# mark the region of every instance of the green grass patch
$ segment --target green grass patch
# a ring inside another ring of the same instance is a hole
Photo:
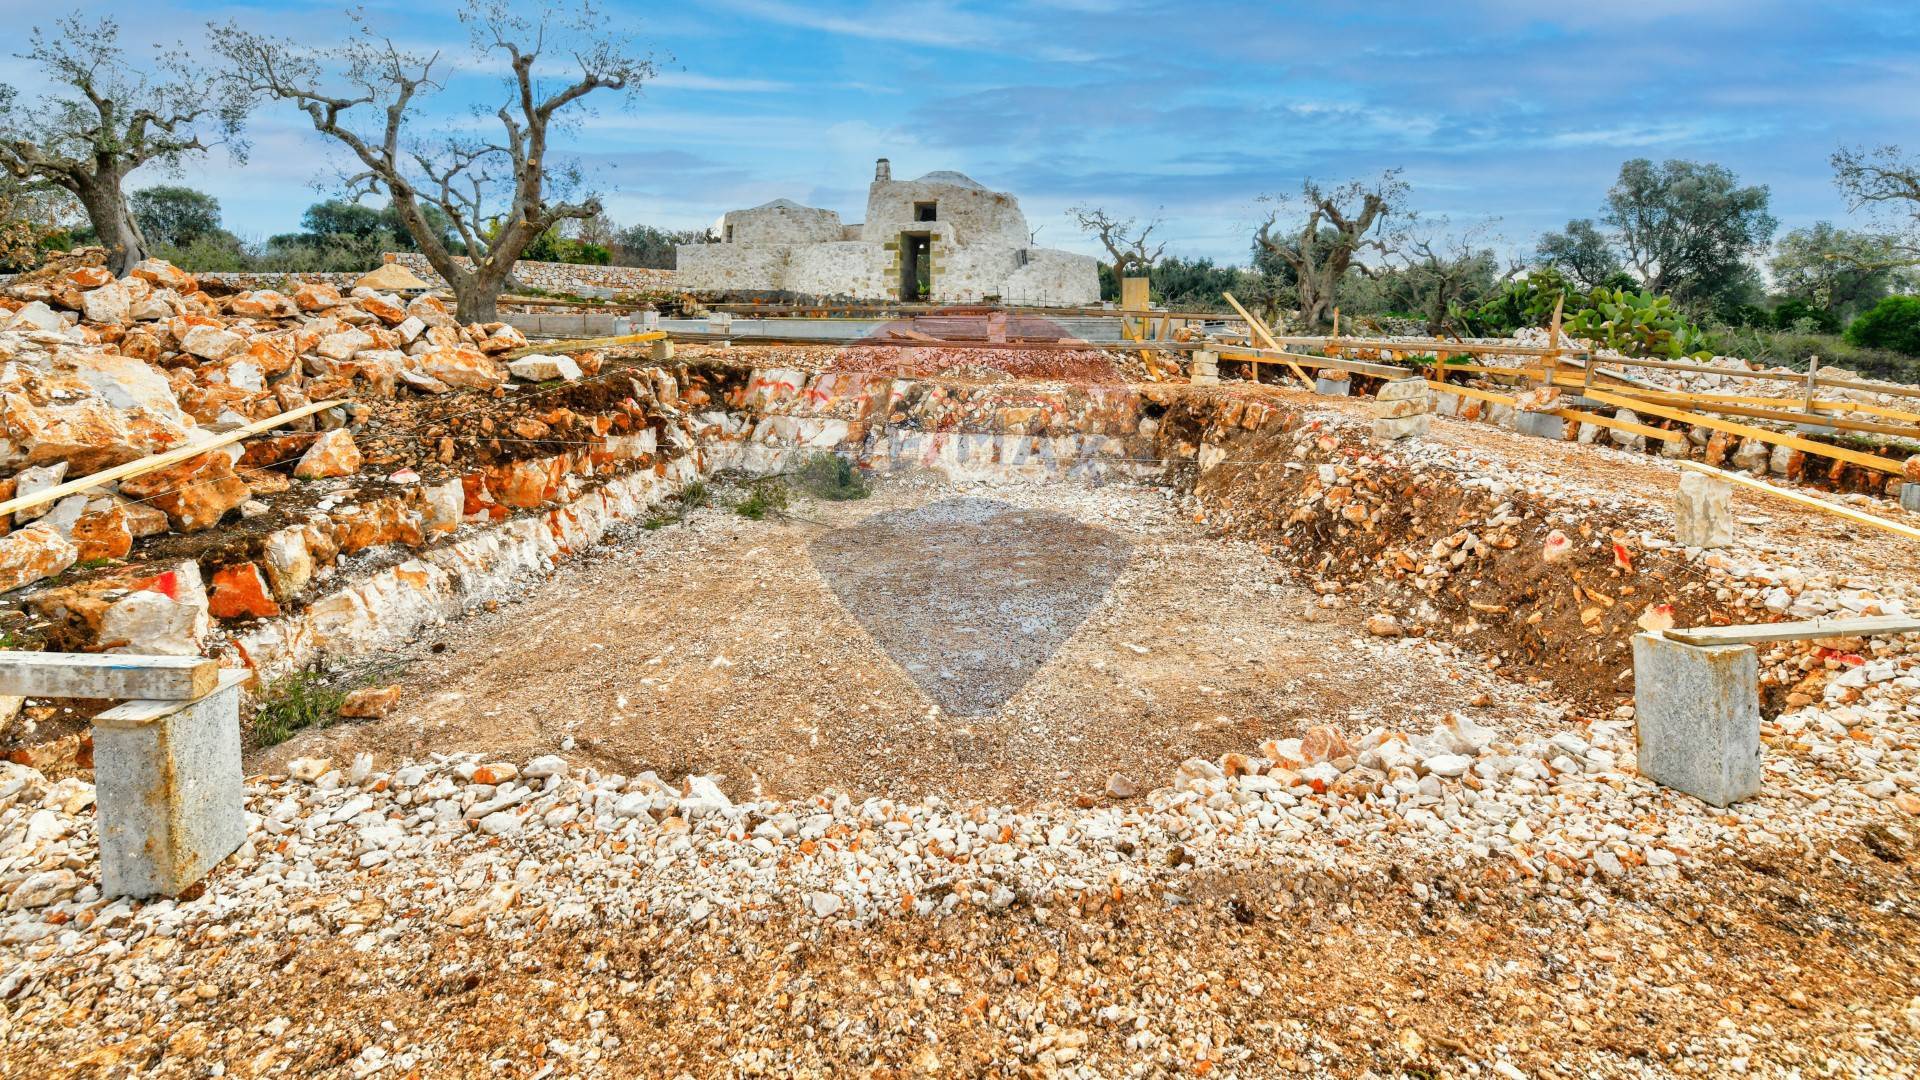
[[[253,734],[259,746],[277,746],[299,731],[312,727],[323,727],[337,721],[339,709],[347,694],[346,690],[328,686],[320,672],[300,671],[272,683],[263,696],[253,720]]]

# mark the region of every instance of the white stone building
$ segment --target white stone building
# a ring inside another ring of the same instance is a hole
[[[1039,306],[1077,306],[1099,302],[1097,262],[1089,256],[1033,246],[1025,218],[1012,194],[991,191],[961,173],[940,170],[907,182],[892,180],[887,159],[879,159],[863,223],[845,225],[832,210],[808,207],[783,199],[723,216],[716,243],[678,245],[675,284],[694,291],[775,292],[821,297],[954,303],[990,301]]]

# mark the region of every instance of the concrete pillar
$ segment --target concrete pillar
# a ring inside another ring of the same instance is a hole
[[[1733,519],[1731,506],[1732,484],[1719,478],[1689,470],[1682,473],[1675,500],[1676,542],[1686,547],[1709,548],[1727,547],[1732,543]]]
[[[1565,418],[1548,413],[1516,411],[1514,415],[1515,429],[1522,434],[1559,441],[1564,439],[1566,430]]]
[[[1635,698],[1639,772],[1644,776],[1715,806],[1724,806],[1757,793],[1761,784],[1761,743],[1756,650],[1752,645],[1695,646],[1673,641],[1657,633],[1640,633],[1633,637]]]
[[[651,332],[659,329],[660,311],[652,309],[648,309],[641,312],[642,319],[640,328],[642,332]]]
[[[1899,489],[1899,501],[1901,506],[1908,511],[1920,512],[1920,482],[1903,482]]]
[[[218,689],[194,701],[130,701],[95,717],[93,724],[96,795],[103,892],[108,896],[178,896],[246,840],[239,707],[244,670],[223,671]]]
[[[1219,381],[1217,367],[1218,355],[1211,351],[1199,350],[1191,353],[1190,368],[1190,382],[1196,384],[1213,384]]]

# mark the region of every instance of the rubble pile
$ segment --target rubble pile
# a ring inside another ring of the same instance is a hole
[[[526,346],[525,338],[505,324],[460,327],[439,300],[426,294],[409,301],[365,289],[344,296],[330,285],[304,284],[291,296],[263,289],[216,297],[202,290],[193,276],[153,259],[118,281],[103,267],[82,265],[53,279],[15,283],[0,302],[1,467],[12,472],[0,487],[7,497],[27,494],[148,455],[191,447],[219,432],[330,399],[358,400],[391,396],[400,388],[442,394],[455,387],[492,389],[506,382],[507,371],[493,356]],[[80,562],[126,557],[135,540],[170,530],[194,533],[212,528],[257,495],[286,490],[284,468],[303,479],[350,475],[361,465],[350,435],[338,433],[359,411],[351,404],[288,425],[311,434],[278,440],[273,460],[248,459],[240,445],[224,447],[125,482],[19,513],[13,523],[38,530],[0,541],[0,591],[12,589]]]
[[[669,440],[683,457],[693,443],[673,374],[630,366],[597,388],[583,385],[604,366],[602,355],[503,357],[526,351],[526,338],[506,323],[461,326],[439,300],[303,282],[290,294],[258,289],[215,295],[193,276],[152,259],[121,280],[83,258],[70,265],[14,282],[0,300],[0,465],[0,497],[25,495],[154,453],[189,450],[231,429],[319,402],[343,403],[290,422],[274,432],[207,450],[162,468],[18,512],[0,524],[0,593],[58,576],[64,580],[25,595],[37,640],[53,648],[183,654],[212,649],[220,621],[269,619],[312,598],[312,583],[326,583],[341,558],[380,548],[418,549],[446,539],[464,522],[489,522],[570,500],[612,475],[667,466],[657,451]]]

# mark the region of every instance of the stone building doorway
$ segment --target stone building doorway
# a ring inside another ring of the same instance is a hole
[[[902,233],[899,238],[900,266],[901,273],[899,294],[901,301],[918,301],[930,298],[932,281],[931,233]]]

